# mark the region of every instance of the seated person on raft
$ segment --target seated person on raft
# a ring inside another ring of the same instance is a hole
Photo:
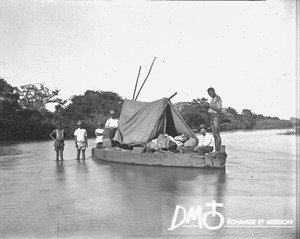
[[[213,151],[214,139],[211,134],[207,133],[206,131],[207,129],[205,125],[203,124],[201,124],[199,128],[201,133],[199,137],[199,142],[198,144],[193,150],[199,153],[199,155],[204,155]]]

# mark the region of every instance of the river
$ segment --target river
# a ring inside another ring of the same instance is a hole
[[[278,130],[260,130],[256,131],[242,131],[222,133],[222,144],[226,145],[227,158],[226,171],[189,168],[175,168],[131,165],[108,163],[91,158],[91,149],[94,145],[94,139],[89,139],[86,161],[76,161],[76,152],[73,140],[67,140],[64,153],[66,160],[56,162],[53,141],[40,141],[0,143],[0,238],[55,238],[60,237],[71,238],[136,237],[171,238],[176,237],[183,238],[295,238],[296,225],[295,221],[296,175],[296,135],[277,135]],[[217,216],[213,217],[212,208],[204,203],[214,203],[219,203]],[[200,211],[188,219],[188,211],[198,207]]]

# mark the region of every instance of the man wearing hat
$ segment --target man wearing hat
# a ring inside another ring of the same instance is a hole
[[[210,134],[206,132],[207,129],[205,125],[203,124],[201,124],[199,128],[200,130],[201,135],[198,137],[199,139],[198,145],[192,150],[197,151],[198,151],[199,155],[205,155],[205,153],[209,153],[213,151],[214,139]]]
[[[79,122],[75,124],[79,127],[75,130],[74,134],[75,138],[75,146],[77,150],[77,160],[81,159],[80,158],[80,154],[82,150],[82,158],[84,161],[85,157],[85,151],[88,146],[87,133],[87,131],[82,127],[82,123],[81,121],[77,121]]]
[[[111,117],[107,120],[105,125],[105,129],[109,130],[109,137],[111,141],[112,147],[116,147],[117,146],[117,142],[113,140],[114,137],[117,129],[119,125],[119,121],[116,117],[115,115],[115,111],[114,110],[110,110],[110,115]]]

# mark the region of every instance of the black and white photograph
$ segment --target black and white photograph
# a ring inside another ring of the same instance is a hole
[[[187,0],[1,0],[0,8],[0,238],[206,238],[210,239],[223,238],[299,238],[299,141],[300,123],[299,100],[299,55],[300,3],[296,0],[235,1]]]

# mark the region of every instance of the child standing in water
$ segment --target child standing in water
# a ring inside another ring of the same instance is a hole
[[[100,122],[98,122],[98,126],[96,130],[95,129],[96,141],[95,139],[96,147],[99,148],[103,148],[103,135],[105,131],[104,128],[104,123]]]
[[[57,129],[55,129],[51,134],[50,132],[50,137],[55,141],[54,144],[55,149],[56,153],[56,159],[58,162],[59,158],[59,154],[60,155],[60,159],[63,160],[63,152],[65,143],[64,142],[64,130],[62,129],[62,125],[61,123],[57,123]],[[55,135],[55,138],[52,136]]]

